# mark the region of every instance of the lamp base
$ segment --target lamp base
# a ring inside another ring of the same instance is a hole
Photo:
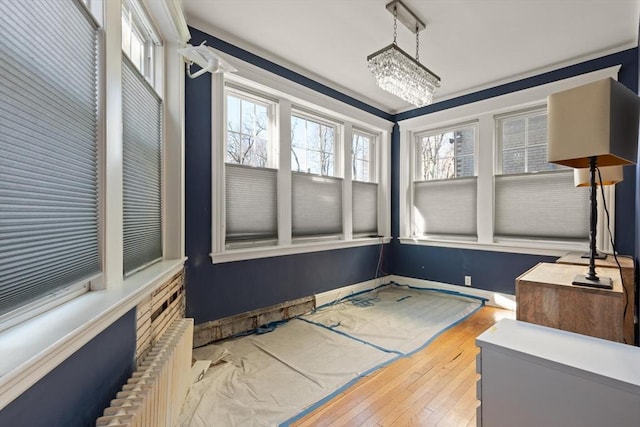
[[[606,259],[608,255],[605,253],[600,252],[596,252],[594,255],[594,258],[597,259]],[[585,253],[581,255],[581,258],[588,259],[590,258],[590,253]]]
[[[598,280],[592,280],[586,277],[586,275],[576,275],[571,285],[580,286],[591,287],[605,289],[612,289],[613,287],[611,278],[607,277],[599,277]]]

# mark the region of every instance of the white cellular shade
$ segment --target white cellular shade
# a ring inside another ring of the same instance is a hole
[[[342,179],[301,173],[292,173],[292,233],[293,237],[328,235],[334,235],[342,233]]]
[[[273,169],[261,168],[231,164],[225,164],[225,184],[226,242],[249,240],[256,240],[277,238],[277,170]]]
[[[414,182],[414,232],[418,235],[432,235],[477,236],[477,177],[432,181],[420,181]]]
[[[98,245],[97,103],[97,28],[80,5],[72,1],[3,1],[0,16],[0,315],[69,285],[84,281],[100,272]]]
[[[589,190],[585,188],[574,188],[573,170],[566,170],[531,174],[500,175],[495,177],[495,236],[534,238],[565,239],[588,239],[589,223]]]
[[[124,272],[129,273],[162,258],[162,218],[161,199],[162,101],[133,64],[123,53],[122,66],[123,147],[123,256]]]
[[[378,184],[372,183],[352,181],[352,209],[353,217],[352,221],[353,227],[353,235],[359,234],[378,235],[377,221],[378,199]]]

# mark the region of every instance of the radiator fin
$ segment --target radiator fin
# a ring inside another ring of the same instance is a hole
[[[176,425],[182,406],[190,385],[190,371],[192,359],[193,333],[193,319],[177,319],[168,325],[165,332],[157,341],[133,374],[104,411],[103,416],[97,419],[96,427],[171,427]]]

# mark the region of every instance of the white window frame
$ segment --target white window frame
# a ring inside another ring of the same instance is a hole
[[[239,71],[231,74],[216,74],[212,76],[212,245],[210,256],[214,264],[243,260],[379,244],[389,242],[391,233],[390,212],[390,139],[393,123],[336,100],[224,53],[215,52]],[[226,131],[224,112],[225,101],[224,92],[227,85],[240,89],[244,92],[253,93],[275,102],[275,140],[279,142],[278,155],[278,240],[276,245],[255,247],[225,248],[225,210],[224,171],[221,166],[225,160],[224,143]],[[291,239],[291,119],[293,113],[331,124],[337,124],[334,175],[343,179],[343,234],[336,237],[306,239],[302,238]],[[353,128],[376,136],[376,158],[378,162],[378,232],[381,237],[354,237],[352,231],[351,143]]]
[[[495,116],[527,109],[546,104],[546,99],[550,94],[582,85],[601,79],[609,77],[616,79],[621,66],[615,66],[589,73],[464,105],[405,120],[399,122],[400,130],[400,181],[399,185],[400,201],[399,218],[401,243],[408,244],[475,249],[501,252],[520,253],[554,256],[561,256],[570,251],[587,251],[587,245],[559,241],[511,240],[494,241],[493,220],[493,208],[494,204],[493,181],[496,159],[501,153],[497,153]],[[412,234],[411,212],[413,203],[411,199],[413,174],[414,154],[412,150],[416,135],[432,130],[453,126],[466,121],[478,121],[478,143],[476,153],[476,174],[478,178],[477,217],[478,239],[474,242],[457,241],[445,238],[439,239],[416,238]],[[609,235],[603,231],[606,226],[606,217],[599,215],[599,227],[598,234],[602,249],[607,250],[605,243]],[[604,188],[609,195],[607,203],[611,214],[611,229],[614,229],[613,211],[614,207],[613,186],[609,186]]]
[[[0,332],[0,410],[38,381],[88,342],[132,309],[151,293],[183,268],[184,260],[184,107],[184,63],[175,52],[190,36],[178,2],[174,0],[140,0],[157,26],[159,36],[168,42],[159,48],[154,63],[158,67],[154,77],[154,86],[164,100],[162,188],[163,208],[163,260],[125,278],[122,273],[122,138],[121,63],[122,59],[121,28],[122,13],[121,2],[114,0],[81,0],[101,27],[99,38],[98,105],[99,206],[101,268],[103,281],[92,283],[90,290],[47,311]],[[173,83],[165,86],[165,81]]]

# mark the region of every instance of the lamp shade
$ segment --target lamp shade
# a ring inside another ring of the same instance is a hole
[[[608,78],[548,96],[548,162],[576,168],[589,168],[589,157],[596,157],[598,166],[607,166],[633,164],[636,162],[638,141],[638,124],[640,112],[640,100],[636,94],[614,79]]]
[[[619,166],[611,166],[599,168],[600,170],[600,174],[596,173],[595,177],[596,181],[596,185],[613,185],[622,181],[623,181],[623,167],[618,165]],[[582,169],[574,169],[574,186],[579,187],[590,186],[590,172],[588,168]],[[602,178],[602,183],[600,180],[600,175]]]

